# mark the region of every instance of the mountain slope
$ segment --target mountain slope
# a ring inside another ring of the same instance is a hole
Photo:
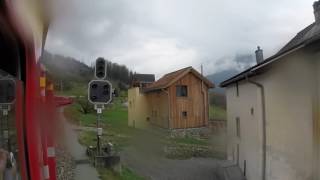
[[[218,93],[224,93],[224,89],[219,87],[219,84],[224,81],[233,76],[239,73],[239,71],[235,69],[229,69],[227,70],[226,70],[216,73],[209,75],[207,77],[210,81],[214,82],[216,86],[212,91]]]
[[[46,51],[45,50],[41,58],[41,62],[45,65],[49,74],[53,80],[57,82],[62,80],[66,81],[81,82],[88,82],[89,80],[93,78],[93,69],[87,65],[73,58],[61,56],[62,55],[54,55]]]
[[[47,70],[47,75],[54,83],[56,91],[67,92],[68,90],[69,94],[75,94],[82,95],[86,93],[87,89],[87,85],[90,80],[94,79],[94,69],[87,65],[74,58],[62,56],[62,55],[51,54],[50,52],[44,51],[40,61],[44,65]],[[134,73],[124,65],[114,63],[105,59],[107,68],[107,79],[112,83],[113,87],[119,90],[126,90],[133,74]]]
[[[254,56],[250,54],[238,54],[233,57],[232,61],[234,64],[234,68],[227,69],[207,76],[208,79],[215,83],[216,87],[211,91],[218,93],[224,93],[224,89],[219,87],[219,84],[224,81],[228,79],[246,69],[256,64]]]

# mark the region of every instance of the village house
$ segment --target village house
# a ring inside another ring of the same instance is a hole
[[[167,74],[155,82],[146,84],[141,84],[140,82],[145,82],[147,76],[141,75],[140,81],[136,81],[133,83],[133,87],[128,90],[128,101],[129,105],[128,110],[128,122],[130,126],[141,128],[145,128],[150,125],[168,129],[175,129],[198,128],[208,126],[209,111],[208,96],[208,90],[214,87],[213,83],[212,83],[193,68],[191,66],[183,69]]]
[[[276,54],[269,58],[264,60],[262,51],[259,47],[256,53],[257,65],[256,65],[221,83],[221,86],[226,88],[227,110],[228,158],[238,164],[248,180],[320,180],[320,161],[319,157],[320,151],[320,1],[316,1],[314,5],[315,22],[304,29],[300,32]]]
[[[155,80],[155,75],[153,74],[134,74],[132,78],[131,85],[131,87],[137,87],[144,88],[148,85],[154,82]]]

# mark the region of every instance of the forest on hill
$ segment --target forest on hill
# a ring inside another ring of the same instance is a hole
[[[45,50],[41,58],[41,63],[45,66],[48,75],[55,85],[55,90],[67,91],[78,86],[86,86],[87,83],[94,78],[94,63],[90,66],[76,59],[71,57],[67,57],[60,55],[51,53]],[[107,79],[111,81],[114,87],[120,88],[121,90],[125,90],[129,86],[133,73],[129,68],[124,65],[122,65],[115,63],[104,58],[107,63]]]

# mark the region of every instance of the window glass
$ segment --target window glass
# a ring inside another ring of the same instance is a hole
[[[240,118],[238,117],[236,117],[236,133],[237,137],[241,138],[240,137]]]
[[[178,85],[180,86],[176,86],[176,93],[177,97],[187,97],[188,95],[188,91],[187,86],[183,85]]]
[[[188,115],[187,111],[182,111],[182,116],[183,118],[187,118],[187,114]]]

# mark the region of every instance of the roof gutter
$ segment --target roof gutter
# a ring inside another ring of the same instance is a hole
[[[304,46],[305,48],[305,44],[302,44],[290,50],[285,52],[285,53],[280,54],[280,55],[273,58],[267,62],[266,63],[262,63],[262,64],[256,67],[251,70],[252,72],[265,66],[268,65],[281,58],[287,56],[287,55],[292,53],[303,48]]]
[[[261,100],[262,118],[262,159],[261,170],[261,174],[262,180],[266,180],[266,143],[267,138],[266,125],[266,114],[265,97],[265,89],[263,85],[257,82],[250,79],[249,77],[249,73],[252,73],[250,72],[248,73],[245,74],[245,75],[247,82],[252,84],[256,86],[260,89],[261,95]]]
[[[305,47],[307,45],[305,44],[301,44],[279,55],[273,56],[267,59],[263,62],[261,64],[257,65],[251,69],[249,69],[227,80],[221,83],[220,82],[220,87],[224,87],[228,86],[228,85],[246,78],[247,75],[254,76],[250,73],[257,71],[257,70],[262,68],[290,54]]]

